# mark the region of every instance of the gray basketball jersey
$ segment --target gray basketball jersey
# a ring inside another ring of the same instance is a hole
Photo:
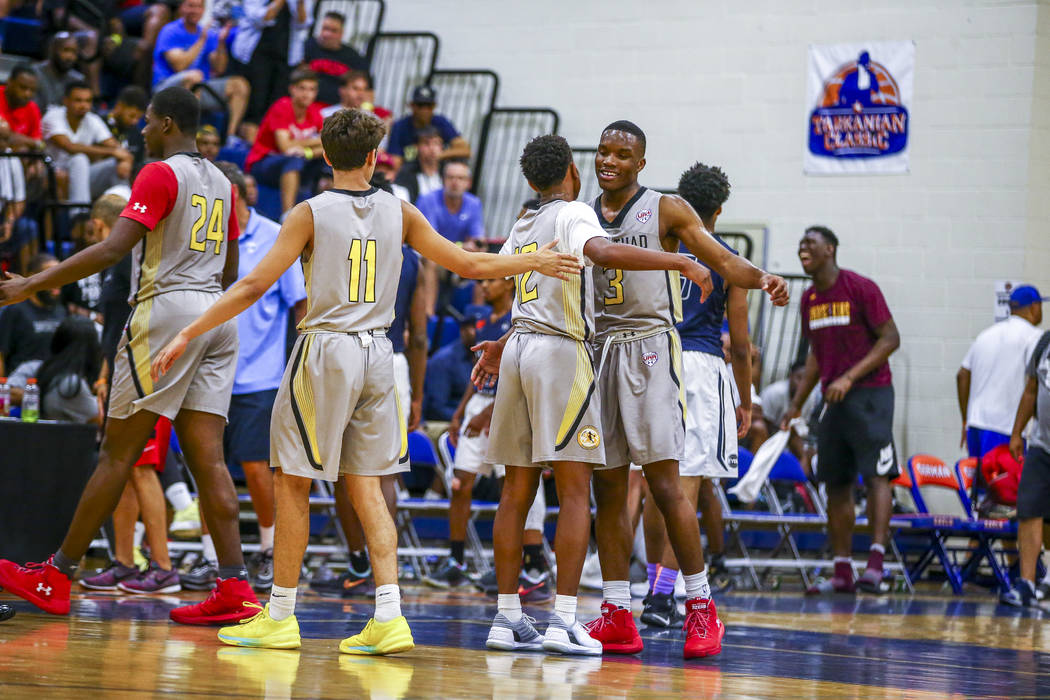
[[[297,328],[304,331],[354,332],[385,329],[392,323],[402,263],[403,230],[401,199],[374,187],[367,191],[329,190],[308,200],[313,216],[314,230],[313,249],[309,259],[303,262],[307,294],[307,313]]]
[[[516,292],[512,312],[513,325],[523,329],[553,335],[563,335],[576,340],[584,341],[592,338],[594,326],[594,299],[591,290],[591,267],[585,267],[579,275],[573,275],[567,280],[561,280],[534,272],[529,272],[516,276]],[[559,239],[558,250],[582,256],[582,246],[595,234],[601,234],[585,203],[553,200],[535,209],[528,210],[514,225],[500,253],[510,254],[534,252],[554,239]],[[581,215],[583,223],[592,225],[580,225]]]
[[[678,271],[629,271],[596,267],[594,272],[596,304],[596,333],[599,339],[608,334],[626,331],[647,332],[672,327],[681,321],[681,283]],[[600,197],[596,198],[593,205],[600,223],[613,242],[641,247],[663,252],[660,239],[659,206],[662,194],[642,186],[611,223],[606,221],[601,212]]]
[[[138,242],[133,250],[132,284],[130,302],[138,303],[158,294],[179,290],[222,293],[222,275],[226,261],[230,219],[235,215],[230,181],[207,159],[184,153],[178,153],[163,161],[174,173],[177,185],[177,195],[170,212]],[[131,206],[146,209],[146,203],[133,202]]]

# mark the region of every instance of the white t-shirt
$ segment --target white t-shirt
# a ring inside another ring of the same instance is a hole
[[[1020,316],[1011,315],[1007,320],[997,323],[981,332],[971,346],[962,362],[962,367],[972,372],[967,417],[967,426],[1009,435],[1012,430],[1017,410],[1026,381],[1025,369],[1042,331]]]
[[[420,172],[416,175],[419,191],[419,195],[421,196],[442,188],[443,184],[441,176],[439,172],[428,175]]]
[[[568,203],[558,211],[555,227],[557,237],[559,241],[557,249],[561,251],[571,253],[582,259],[586,265],[590,266],[594,263],[583,254],[584,245],[592,238],[597,237],[607,238],[607,233],[599,224],[595,210],[584,202],[574,201]]]
[[[85,145],[96,145],[114,137],[101,117],[92,112],[87,112],[74,133],[68,121],[65,106],[53,106],[47,111],[42,120],[41,125],[43,138],[47,143],[47,152],[55,162],[56,167],[65,169],[72,155],[50,143],[50,138],[60,134],[67,137],[74,143]]]

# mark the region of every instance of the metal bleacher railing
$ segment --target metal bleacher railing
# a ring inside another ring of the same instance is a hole
[[[593,202],[600,192],[597,176],[595,170],[594,160],[597,152],[596,148],[577,148],[572,148],[573,158],[580,175],[581,185],[579,200],[589,202]]]
[[[407,112],[412,89],[416,86],[426,84],[435,68],[440,44],[438,37],[431,32],[399,32],[391,33],[381,32],[374,35],[369,43],[367,55],[373,76],[374,90],[382,106],[392,111],[396,119]],[[439,104],[439,111],[446,108]]]
[[[383,0],[322,0],[314,5],[313,36],[319,35],[324,15],[329,12],[339,13],[345,18],[343,43],[351,46],[363,56],[366,55],[372,38],[380,31],[385,13],[385,4]]]
[[[537,135],[557,133],[559,114],[548,108],[494,108],[485,118],[477,150],[477,162],[474,175],[475,191],[484,204],[485,229],[489,238],[504,239],[524,202],[534,195],[520,172],[519,159],[524,146]]]
[[[476,166],[478,159],[478,146],[482,133],[486,116],[494,109],[499,89],[499,79],[497,74],[490,70],[461,69],[445,70],[440,69],[432,71],[428,84],[434,89],[438,103],[438,111],[449,119],[457,128],[463,137],[472,147],[471,167]]]
[[[783,276],[789,285],[790,301],[786,307],[775,307],[763,298],[759,311],[757,323],[752,332],[753,342],[760,348],[762,355],[760,386],[765,387],[770,383],[787,377],[791,365],[797,360],[804,360],[809,347],[801,333],[800,314],[800,303],[803,292],[810,286],[811,280],[807,276],[786,274]]]

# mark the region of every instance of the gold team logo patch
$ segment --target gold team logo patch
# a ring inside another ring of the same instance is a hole
[[[585,449],[595,449],[599,446],[601,441],[599,433],[594,426],[585,426],[578,431],[577,438],[579,445]]]

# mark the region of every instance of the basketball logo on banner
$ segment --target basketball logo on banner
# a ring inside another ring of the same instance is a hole
[[[810,66],[808,83],[810,106],[805,172],[809,174],[868,173],[907,173],[910,116],[907,106],[911,99],[914,63],[914,44],[910,42],[873,42],[868,44],[848,44],[810,47]]]

